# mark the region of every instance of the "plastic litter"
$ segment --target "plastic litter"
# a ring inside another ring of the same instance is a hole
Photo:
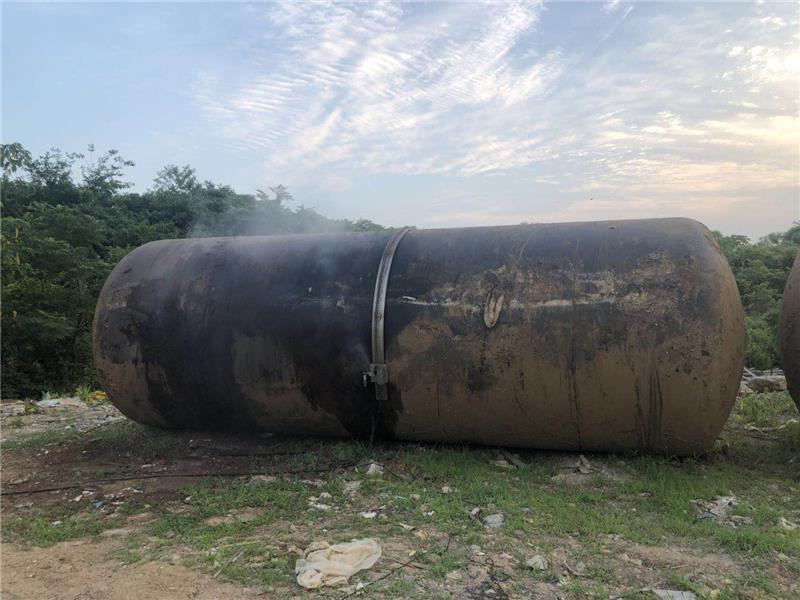
[[[333,586],[347,583],[348,578],[359,571],[369,569],[379,560],[382,551],[378,541],[368,538],[332,545],[325,541],[318,541],[311,544],[303,553],[303,557],[297,560],[295,568],[297,583],[301,586],[308,589],[314,589],[324,586]]]

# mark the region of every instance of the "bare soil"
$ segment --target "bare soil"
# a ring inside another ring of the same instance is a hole
[[[349,489],[343,484],[358,480],[368,488],[364,465],[351,455],[343,456],[336,448],[360,449],[356,443],[309,439],[151,430],[128,422],[111,405],[88,406],[74,398],[25,415],[22,402],[0,404],[2,420],[2,542],[0,560],[0,594],[3,598],[106,599],[326,597],[483,598],[520,598],[647,597],[644,589],[669,587],[683,580],[703,598],[789,597],[799,593],[796,542],[788,543],[786,553],[773,551],[757,564],[720,546],[694,546],[690,540],[664,536],[658,543],[640,543],[616,534],[591,531],[591,540],[577,531],[593,527],[576,519],[575,532],[556,535],[535,529],[492,531],[481,526],[482,517],[499,509],[488,503],[462,535],[446,533],[445,503],[435,513],[428,504],[445,497],[439,463],[429,472],[411,476],[405,455],[426,448],[388,443],[376,450],[386,470],[386,484],[411,485],[406,491],[384,486],[379,494]],[[315,498],[332,483],[344,490],[341,496],[322,501],[333,506],[328,514],[309,509],[260,524],[269,507],[244,505],[198,517],[197,528],[228,528],[231,535],[204,546],[168,532],[155,535],[151,525],[165,516],[189,514],[192,500],[184,497],[188,485],[211,481],[246,483],[252,475],[300,486]],[[603,504],[647,502],[646,493],[631,494],[634,500],[621,498],[627,487],[637,485],[637,474],[625,457],[591,456],[586,470],[576,455],[548,453],[517,454],[504,450],[478,449],[483,473],[518,486],[527,462],[534,462],[546,473],[536,487],[542,494],[562,493],[580,517],[582,501],[592,502],[592,494],[606,494]],[[313,540],[375,535],[379,530],[385,554],[373,570],[344,588],[309,593],[293,583],[292,568],[304,545]],[[764,471],[765,481],[754,492],[776,498],[764,523],[785,516],[794,524],[800,515],[796,466],[779,464],[755,466]],[[224,546],[238,548],[256,539],[263,547],[258,553],[284,557],[280,580],[256,585],[251,577],[268,558],[231,553],[210,568],[203,558]],[[6,523],[40,519],[49,534],[60,531],[61,513],[92,516],[93,529],[52,540],[10,533]],[[393,502],[415,495],[417,485],[423,493],[414,523]],[[533,573],[524,561],[539,553],[547,558],[547,573]],[[711,463],[700,467],[702,474],[729,467]],[[141,550],[139,559],[127,560],[121,553]],[[378,511],[377,519],[362,518],[361,511]],[[797,541],[796,531],[778,531]],[[464,515],[475,505],[465,498]]]
[[[0,587],[0,596],[8,600],[26,599],[81,600],[163,600],[167,598],[180,599],[212,600],[220,599],[241,600],[260,597],[259,591],[223,582],[214,577],[179,565],[153,561],[132,565],[121,564],[108,558],[117,543],[109,539],[96,542],[81,539],[57,544],[48,548],[23,548],[15,544],[2,543],[3,578]]]

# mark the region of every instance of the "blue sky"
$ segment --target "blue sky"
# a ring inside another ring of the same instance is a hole
[[[137,163],[128,176],[143,191],[165,163],[192,164],[202,177],[249,192],[281,183],[288,186],[298,201],[332,217],[365,217],[384,224],[435,227],[688,215],[724,232],[756,236],[787,228],[800,217],[799,21],[797,3],[394,3],[323,3],[277,2],[260,4],[2,3],[2,141],[19,141],[36,154],[54,146],[78,152],[92,142],[100,150],[115,148]]]

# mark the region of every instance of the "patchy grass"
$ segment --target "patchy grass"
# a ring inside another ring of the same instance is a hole
[[[199,477],[188,484],[162,488],[156,478],[143,493],[108,512],[83,504],[43,503],[10,514],[4,501],[3,535],[8,540],[44,546],[129,525],[130,519],[145,511],[152,517],[121,538],[112,558],[132,566],[148,559],[183,564],[226,580],[259,587],[276,596],[297,594],[292,566],[302,549],[318,538],[334,543],[357,537],[374,537],[384,546],[384,558],[374,570],[352,577],[351,584],[370,583],[368,597],[434,597],[559,595],[574,598],[647,597],[640,590],[655,587],[690,591],[707,598],[786,597],[797,595],[800,578],[800,529],[790,529],[800,518],[796,410],[786,394],[754,394],[741,397],[718,445],[708,456],[682,460],[653,456],[586,455],[594,471],[586,475],[575,471],[576,455],[520,451],[510,463],[506,451],[491,448],[392,444],[369,446],[359,442],[275,437],[265,442],[263,454],[278,453],[268,466],[230,446],[231,438],[157,431],[128,422],[114,423],[81,436],[57,430],[14,440],[9,450],[21,453],[40,445],[59,443],[79,457],[93,448],[135,466],[159,457],[165,468],[181,471],[188,460],[219,466],[235,457],[253,473],[276,472],[274,480],[251,484],[248,478]],[[702,518],[697,500],[713,501],[723,495],[737,499],[726,518]],[[495,512],[505,515],[501,529],[487,529],[482,518]],[[524,564],[535,553],[547,557],[547,568],[537,572]],[[383,477],[367,478],[365,465],[371,459],[385,466]],[[324,590],[321,597],[341,596],[341,590]]]
[[[60,542],[67,541],[79,538],[96,536],[106,529],[118,527],[125,521],[121,516],[109,518],[99,511],[88,511],[70,507],[60,508],[48,507],[48,509],[36,511],[36,515],[28,516],[16,516],[5,518],[3,522],[3,541],[16,540],[23,540],[35,546],[47,547]]]

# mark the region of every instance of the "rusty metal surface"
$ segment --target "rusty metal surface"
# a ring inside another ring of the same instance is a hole
[[[460,442],[557,449],[619,450],[631,449],[682,454],[702,452],[717,438],[735,400],[744,354],[743,313],[731,271],[705,226],[683,218],[650,220],[409,231],[397,249],[386,289],[385,349],[388,378],[386,403],[376,402],[374,390],[363,387],[362,375],[370,366],[372,308],[377,270],[392,232],[156,241],[132,252],[114,269],[101,294],[95,318],[94,349],[98,374],[113,402],[132,419],[160,426],[252,430],[331,435]]]
[[[779,329],[779,337],[783,368],[786,376],[787,384],[790,394],[800,410],[800,252],[795,258],[793,266],[784,289]]]

